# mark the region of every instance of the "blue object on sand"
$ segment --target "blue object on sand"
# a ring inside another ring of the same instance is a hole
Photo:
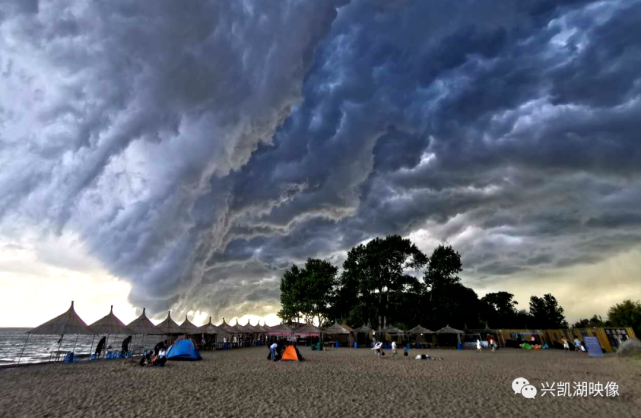
[[[199,353],[199,351],[195,346],[191,340],[186,339],[182,339],[176,341],[170,348],[167,353],[167,360],[187,360],[189,361],[200,360],[202,359]]]

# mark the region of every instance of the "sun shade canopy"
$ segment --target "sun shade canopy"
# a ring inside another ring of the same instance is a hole
[[[62,314],[27,332],[28,334],[37,335],[61,335],[70,334],[93,335],[97,334],[77,315],[74,309],[74,302],[72,301],[69,310]]]

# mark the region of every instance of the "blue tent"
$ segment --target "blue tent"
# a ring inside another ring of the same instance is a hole
[[[168,360],[182,360],[193,361],[202,359],[199,353],[199,350],[195,347],[193,341],[186,339],[178,339],[169,349],[167,355]]]

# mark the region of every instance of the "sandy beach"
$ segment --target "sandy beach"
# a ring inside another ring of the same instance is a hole
[[[410,354],[427,353],[444,359],[436,361],[421,361],[400,357],[379,359],[368,349],[332,349],[323,353],[300,348],[307,362],[271,362],[266,360],[267,350],[265,347],[202,353],[204,360],[197,362],[169,362],[165,368],[142,368],[130,359],[87,363],[42,365],[0,370],[0,417],[75,417],[96,416],[123,417],[127,416],[156,417],[183,413],[187,416],[219,416],[223,417],[272,416],[313,417],[335,416],[366,417],[454,416],[461,417],[501,416],[554,417],[638,417],[641,410],[641,366],[638,362],[609,356],[603,359],[592,359],[582,354],[553,351],[538,352],[504,349],[496,353],[446,350],[412,350]],[[611,382],[617,382],[619,397],[575,397],[541,396],[540,385],[546,382]],[[527,399],[511,390],[512,380],[522,376],[540,390],[535,399]]]

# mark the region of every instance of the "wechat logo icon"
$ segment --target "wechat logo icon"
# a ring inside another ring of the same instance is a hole
[[[512,388],[515,394],[519,393],[526,398],[530,399],[534,399],[537,393],[537,389],[532,385],[530,385],[528,380],[524,378],[520,377],[515,379],[512,383]]]

